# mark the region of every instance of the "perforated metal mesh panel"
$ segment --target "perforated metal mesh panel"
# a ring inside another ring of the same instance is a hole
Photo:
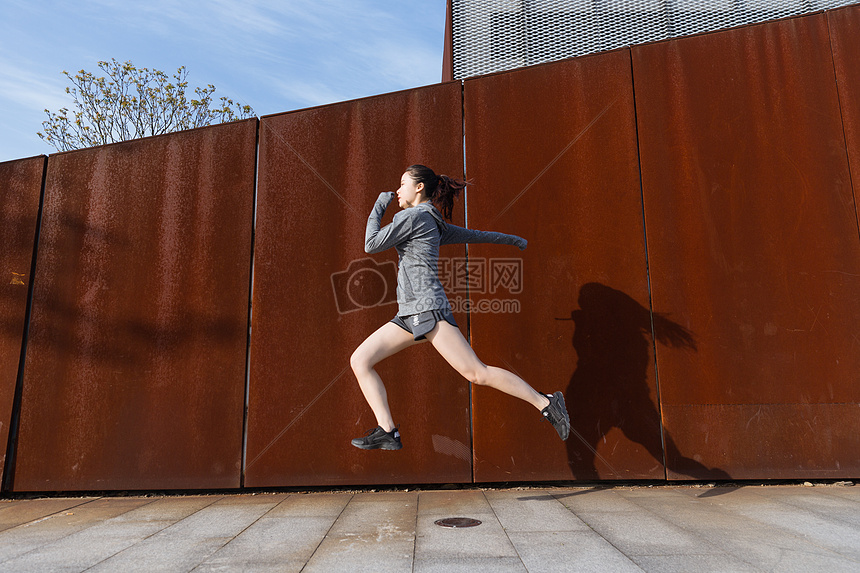
[[[787,17],[853,4],[857,0],[452,0],[453,73],[455,79],[459,79],[626,46]]]

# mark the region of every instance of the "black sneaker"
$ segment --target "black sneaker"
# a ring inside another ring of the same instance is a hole
[[[361,438],[356,438],[351,441],[352,445],[358,448],[368,450],[373,449],[398,450],[402,448],[399,431],[396,427],[390,432],[385,431],[378,425],[376,428],[369,430],[365,436]]]
[[[570,429],[570,421],[562,392],[558,391],[553,394],[544,394],[549,400],[550,404],[541,411],[542,415],[553,425],[562,440],[567,440]]]

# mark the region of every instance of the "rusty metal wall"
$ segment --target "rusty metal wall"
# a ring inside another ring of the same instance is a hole
[[[262,118],[256,165],[257,120],[50,156],[47,162],[44,208],[35,277],[28,277],[45,158],[0,163],[1,239],[4,278],[0,416],[10,420],[28,284],[34,284],[13,491],[53,491],[561,480],[843,478],[860,471],[860,297],[860,241],[854,187],[860,175],[859,7],[830,12],[627,49],[493,75]],[[394,315],[395,251],[369,256],[362,251],[366,219],[378,192],[395,190],[404,167],[417,162],[473,181],[454,221],[475,228],[518,234],[530,240],[528,250],[483,244],[443,248],[441,269],[461,327],[484,362],[514,371],[541,391],[564,390],[575,431],[565,444],[531,406],[493,390],[469,387],[428,344],[411,348],[379,365],[405,446],[400,452],[363,452],[348,443],[376,423],[349,368],[349,356],[362,340]],[[243,435],[255,169],[259,168],[247,425]],[[6,447],[9,424],[0,419],[0,446]]]
[[[860,192],[860,56],[860,5],[827,12],[831,43],[846,142],[853,185],[855,213],[859,215],[857,201]]]
[[[46,157],[40,156],[27,159],[0,163],[0,258],[0,348],[0,455],[0,476],[5,468],[10,427],[13,417],[13,410],[25,324],[28,290],[31,284],[31,268]]]
[[[828,33],[827,14],[816,15],[632,48],[650,268],[654,309],[694,334],[697,352],[657,345],[657,358],[665,433],[674,437],[675,449],[666,448],[669,479],[706,478],[795,478],[856,476],[860,470],[860,351],[860,296],[860,245]],[[658,338],[670,335],[660,319],[654,320]]]
[[[468,197],[470,227],[519,234],[530,241],[526,251],[494,245],[470,245],[469,254],[474,261],[487,260],[487,283],[473,287],[472,343],[479,357],[486,363],[514,371],[541,392],[564,391],[575,432],[565,444],[532,406],[491,389],[476,388],[473,405],[475,472],[476,481],[665,478],[654,368],[630,56],[627,49],[465,81],[466,168],[471,185]],[[510,259],[515,264],[508,274],[521,272],[521,286],[508,282],[498,262]],[[504,300],[517,300],[519,308],[504,308]]]
[[[386,384],[393,415],[401,430],[404,447],[401,451],[360,451],[349,442],[377,424],[348,365],[351,352],[369,335],[395,315],[395,250],[370,256],[363,251],[366,220],[379,192],[396,190],[405,167],[420,162],[449,175],[463,177],[461,84],[451,83],[262,118],[255,250],[249,404],[245,486],[461,482],[471,481],[469,388],[427,343],[406,350],[380,364],[377,370]],[[464,257],[463,246],[443,247],[442,257]],[[459,312],[456,317],[463,330],[468,326],[468,316]],[[382,224],[389,222],[398,206],[391,205]],[[462,225],[462,205],[454,211]]]
[[[239,487],[240,481],[257,121],[251,120],[55,155],[49,158],[25,373],[14,491],[107,490]]]

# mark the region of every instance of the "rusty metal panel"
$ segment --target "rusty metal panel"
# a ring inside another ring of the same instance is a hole
[[[860,4],[827,12],[833,58],[834,62],[844,130],[854,191],[854,208],[857,213],[857,199],[860,194],[860,56]]]
[[[691,404],[663,406],[666,432],[683,437],[680,445],[695,456],[707,451],[707,459],[702,455],[702,461],[712,468],[723,468],[734,479],[831,479],[857,476],[857,458],[860,451],[860,417],[856,412],[859,406],[855,403],[757,404]],[[727,476],[717,470],[703,471],[670,456],[671,479],[719,479]]]
[[[38,219],[38,215],[46,157],[40,156],[31,158],[0,163],[0,253],[0,326],[0,455],[0,476],[5,468],[10,425],[13,415],[13,408],[25,325],[28,290],[31,284],[31,269]]]
[[[395,250],[371,256],[363,252],[366,220],[379,192],[396,190],[405,167],[413,163],[427,164],[438,172],[463,177],[461,84],[450,83],[262,118],[255,251],[248,426],[245,485],[256,486],[458,482],[471,481],[469,387],[426,342],[383,361],[377,369],[386,385],[395,422],[400,425],[404,447],[397,452],[361,451],[349,442],[377,424],[348,365],[351,353],[369,335],[396,314],[394,287]],[[464,246],[443,247],[442,257],[464,257]],[[468,316],[461,312],[454,315],[463,330],[468,326]],[[398,206],[392,205],[382,224],[389,222]],[[462,225],[462,204],[454,210]]]
[[[452,18],[452,7],[451,0],[447,0],[444,40],[442,68],[442,81],[445,82],[453,80],[453,57]]]
[[[475,388],[473,401],[475,481],[664,478],[648,290],[630,56],[627,49],[465,81],[466,175],[473,181],[468,198],[469,224],[473,228],[519,234],[530,241],[525,252],[498,245],[475,245],[468,248],[471,261],[486,264],[485,284],[472,284],[472,343],[482,361],[515,372],[541,392],[564,390],[574,432],[565,444],[532,406],[489,388]]]
[[[23,395],[14,491],[206,488],[239,487],[240,481],[257,119],[55,155],[49,159]]]
[[[820,14],[685,39],[633,48],[634,71],[653,306],[693,333],[697,343],[696,353],[658,346],[658,367],[665,428],[675,439],[677,451],[666,451],[669,478],[788,478],[854,476],[860,471],[860,451],[857,447],[860,357],[860,247],[828,35],[827,16]]]

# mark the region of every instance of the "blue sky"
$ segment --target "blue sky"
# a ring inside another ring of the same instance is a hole
[[[78,0],[74,1],[2,0],[0,7],[0,162],[56,151],[36,135],[46,117],[44,109],[54,111],[71,106],[72,98],[63,91],[71,84],[61,72],[85,70],[102,75],[96,62],[113,58],[173,74],[183,64],[188,70],[189,89],[214,83],[217,97],[224,96],[252,106],[258,116],[400,90],[440,82],[441,72],[446,0],[146,0]]]

